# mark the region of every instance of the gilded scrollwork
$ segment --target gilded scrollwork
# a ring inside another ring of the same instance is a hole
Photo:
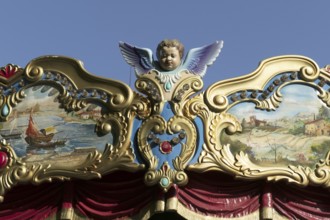
[[[313,172],[309,172],[308,175],[309,179],[311,179],[313,185],[320,185],[327,188],[330,187],[330,151],[329,151],[324,159],[321,159],[316,165],[315,171]]]
[[[70,112],[71,111],[77,111],[82,109],[87,106],[87,104],[86,100],[84,100],[78,99],[71,95],[68,91],[64,90],[64,93],[59,95],[57,98],[61,104],[61,108],[62,106],[66,111]]]
[[[145,119],[150,116],[151,112],[151,102],[145,97],[137,93],[133,93],[135,94],[135,98],[134,98],[132,103],[131,108],[128,112],[127,118],[134,118],[132,117],[136,116],[141,119]]]
[[[216,112],[228,110],[227,109],[230,103],[228,99],[228,95],[240,91],[252,90],[261,91],[264,89],[270,79],[272,79],[277,75],[284,72],[289,72],[291,73],[300,72],[301,78],[307,81],[312,81],[318,77],[319,72],[319,68],[317,64],[312,60],[308,58],[301,56],[279,56],[277,57],[270,58],[261,62],[258,68],[253,72],[247,75],[233,79],[221,81],[210,86],[205,92],[205,101],[211,110]]]
[[[186,143],[181,143],[181,152],[179,156],[174,159],[173,164],[176,170],[183,171],[192,157],[195,151],[196,145],[197,133],[194,125],[190,120],[185,117],[181,116],[174,116],[169,120],[168,125],[168,130],[169,134],[175,134],[181,132],[179,131],[184,131],[186,136],[187,136],[187,140]]]
[[[227,143],[222,139],[223,135],[231,137],[243,131],[243,124],[231,110],[243,103],[252,104],[255,109],[268,113],[277,111],[284,103],[283,89],[296,85],[302,85],[313,89],[317,92],[317,96],[326,106],[330,107],[330,83],[329,68],[320,69],[313,60],[300,56],[283,56],[267,59],[251,74],[234,79],[222,81],[210,86],[205,92],[197,93],[202,90],[203,84],[201,77],[205,72],[207,64],[203,64],[205,69],[200,74],[196,74],[190,69],[178,67],[181,72],[159,70],[157,65],[140,74],[135,84],[137,89],[142,95],[134,91],[124,83],[92,76],[83,67],[80,61],[65,57],[46,56],[38,58],[30,62],[24,70],[12,64],[0,70],[0,118],[3,123],[8,122],[19,104],[28,98],[29,92],[37,91],[48,97],[52,97],[64,113],[60,112],[56,116],[62,115],[68,123],[75,124],[75,118],[68,115],[75,113],[85,120],[95,116],[92,123],[96,140],[103,137],[102,150],[89,146],[83,149],[76,149],[78,154],[84,153],[82,159],[69,165],[47,159],[31,161],[23,156],[17,156],[10,143],[3,140],[0,144],[0,194],[2,200],[6,192],[19,183],[31,182],[36,185],[44,181],[100,178],[106,174],[119,169],[133,172],[145,169],[145,184],[149,186],[158,184],[166,193],[172,185],[184,186],[189,180],[186,170],[201,172],[213,170],[228,173],[242,179],[266,179],[270,181],[284,180],[301,186],[312,185],[319,185],[330,188],[330,153],[312,168],[298,165],[277,166],[279,165],[264,166],[254,160],[249,153],[242,151],[233,151],[234,142]],[[166,88],[167,79],[161,80],[157,71],[163,71],[162,75],[176,73],[178,77]],[[30,106],[20,113],[26,118],[33,113],[33,108]],[[84,110],[89,108],[90,115],[85,116]],[[57,156],[55,152],[49,158]],[[219,43],[214,45],[219,49]]]
[[[164,162],[160,169],[158,170],[148,170],[148,171],[145,175],[145,183],[150,186],[154,185],[158,183],[162,189],[166,192],[167,192],[170,187],[174,184],[176,184],[180,186],[186,185],[188,181],[188,177],[186,173],[184,171],[180,170],[181,171],[171,169],[168,163],[169,162]]]
[[[21,91],[15,92],[6,96],[4,95],[0,95],[0,106],[1,112],[0,117],[1,121],[6,121],[10,115],[13,108],[14,107],[25,98],[25,94],[24,91],[20,90]]]
[[[234,157],[230,151],[223,151],[224,147],[220,139],[220,133],[225,132],[229,134],[233,134],[241,130],[241,126],[235,117],[229,114],[225,113],[216,113],[210,112],[203,106],[204,111],[198,111],[199,117],[203,117],[205,131],[204,132],[204,139],[203,150],[200,155],[198,159],[198,163],[190,165],[188,168],[195,171],[200,172],[204,172],[209,170],[232,171],[236,170],[230,165],[234,163]],[[204,119],[205,117],[209,117],[205,120]]]
[[[325,69],[319,70],[318,66],[312,61],[307,58],[296,56],[298,57],[278,57],[264,61],[254,73],[237,79],[220,82],[218,89],[214,85],[209,88],[204,95],[205,99],[200,95],[193,98],[185,105],[184,114],[191,118],[200,117],[204,124],[204,142],[203,149],[196,164],[189,165],[188,169],[200,172],[204,172],[210,170],[216,170],[230,173],[241,179],[266,179],[269,181],[277,181],[284,180],[301,186],[312,185],[320,185],[324,187],[329,187],[330,166],[329,157],[330,153],[312,168],[298,165],[278,166],[266,166],[258,165],[252,161],[250,155],[241,151],[234,155],[231,150],[231,145],[222,143],[221,134],[225,132],[230,135],[241,131],[241,125],[234,115],[229,114],[228,111],[234,106],[240,103],[247,102],[255,104],[255,108],[268,111],[275,110],[280,106],[283,100],[282,90],[293,85],[303,85],[314,89],[318,91],[317,96],[329,107],[329,75]],[[249,83],[257,83],[253,86]],[[284,66],[279,64],[288,64]]]
[[[308,65],[301,67],[299,74],[303,80],[307,81],[308,82],[312,82],[316,80],[319,76],[320,75],[319,68],[317,65],[317,64],[313,65]]]
[[[143,123],[140,128],[138,132],[138,146],[141,153],[143,157],[149,164],[149,169],[155,170],[157,168],[158,164],[158,160],[152,152],[150,144],[147,141],[148,136],[150,131],[152,131],[156,134],[162,134],[166,131],[167,125],[167,123],[165,119],[158,115],[157,115],[149,117],[147,120],[146,119]]]
[[[200,77],[199,77],[194,76],[183,79],[174,90],[172,100],[174,100],[174,113],[178,115],[182,115],[183,114],[182,110],[184,109],[184,105],[189,101],[189,97],[190,97],[194,94],[199,91],[203,88],[203,82]]]
[[[320,91],[319,95],[318,95],[321,100],[328,106],[330,106],[330,95],[329,91],[320,90],[319,93]]]
[[[113,138],[109,139],[109,143],[105,144],[103,152],[95,149],[79,156],[79,160],[74,160],[70,165],[53,160],[31,160],[26,157],[18,157],[10,143],[3,139],[0,146],[1,161],[0,174],[0,195],[3,200],[5,192],[19,183],[26,182],[38,184],[55,180],[70,180],[74,178],[84,179],[99,178],[105,174],[119,169],[133,171],[143,169],[144,165],[134,162],[135,155],[131,145],[132,128],[135,117],[144,118],[150,115],[151,109],[149,100],[133,92],[127,85],[116,81],[103,79],[90,75],[82,66],[82,62],[66,57],[47,56],[38,58],[30,62],[24,70],[17,66],[11,65],[1,69],[0,77],[1,85],[0,89],[1,95],[0,99],[1,119],[5,123],[9,117],[14,118],[11,113],[18,110],[14,108],[28,96],[36,92],[50,98],[54,98],[53,102],[58,103],[59,108],[63,108],[67,113],[74,112],[83,112],[87,109],[94,114],[100,114],[100,118],[95,122],[95,133],[100,137],[108,137],[111,132]],[[38,111],[36,107],[26,109],[32,117],[33,108]],[[60,144],[66,141],[55,141],[51,144]],[[42,141],[39,145],[45,144]],[[99,110],[95,111],[96,106]]]
[[[61,79],[61,74],[62,74],[72,81],[72,88],[78,90],[83,89],[96,88],[105,92],[108,96],[105,100],[106,105],[111,109],[115,111],[119,111],[129,106],[133,99],[133,91],[125,84],[118,81],[112,80],[108,80],[98,77],[93,76],[85,70],[81,61],[66,57],[56,56],[43,56],[45,57],[40,57],[33,60],[26,66],[25,71],[27,78],[33,82],[39,80],[46,74],[46,76],[48,72],[56,72],[55,76],[59,82]]]
[[[142,124],[138,132],[138,143],[139,149],[145,161],[149,163],[148,171],[145,175],[145,181],[147,185],[154,185],[158,183],[163,190],[166,191],[174,184],[181,185],[185,185],[188,181],[188,177],[184,171],[185,168],[195,152],[196,146],[196,140],[197,136],[195,126],[188,118],[181,116],[174,116],[167,122],[162,116],[154,115],[145,120]],[[159,159],[155,154],[152,149],[153,144],[151,139],[154,139],[163,154],[166,154],[172,151],[167,149],[172,147],[170,142],[176,142],[180,144],[181,148],[179,155],[174,158],[172,167],[166,160],[159,168]],[[179,134],[179,137],[175,137],[170,141],[161,140],[155,135],[161,135],[167,133],[170,135]],[[184,143],[179,140],[187,139]]]
[[[157,81],[152,77],[151,73],[148,75],[146,75],[143,77],[138,78],[135,84],[137,89],[142,93],[147,95],[149,98],[155,102],[159,102],[163,100],[164,98],[164,96],[161,88],[160,85],[158,85]]]
[[[35,184],[39,184],[43,182],[49,182],[56,179],[61,180],[69,180],[73,178],[85,179],[100,178],[102,174],[117,169],[120,164],[123,164],[122,168],[132,165],[132,154],[127,154],[129,151],[122,152],[123,157],[118,154],[118,150],[109,145],[107,145],[103,154],[97,151],[92,152],[86,156],[86,159],[80,163],[71,166],[47,163],[47,161],[32,163],[23,162],[21,158],[17,157],[11,145],[3,139],[0,145],[0,155],[7,159],[0,161],[2,162],[0,170],[1,177],[0,180],[0,193],[2,201],[5,192],[17,184],[24,182],[32,182]],[[136,166],[129,167],[136,169]]]
[[[7,141],[3,139],[0,144],[0,151],[2,158],[7,158],[1,161],[1,165],[0,174],[1,174],[0,181],[0,198],[3,202],[5,192],[7,191],[19,183],[29,182],[33,182],[35,184],[39,184],[43,182],[49,182],[55,179],[59,179],[62,180],[71,178],[67,175],[64,174],[72,170],[67,168],[61,170],[58,168],[53,170],[51,164],[42,163],[28,164],[22,161],[22,159],[17,156],[14,151],[10,145]],[[85,175],[81,175],[81,178],[91,178],[91,172],[88,176],[86,171],[78,173],[79,172],[71,172],[78,176],[85,173]]]
[[[131,142],[130,138],[132,134],[132,127],[134,118],[131,111],[135,112],[135,114],[139,114],[138,108],[144,108],[145,112],[149,109],[144,107],[148,105],[141,100],[133,105],[132,109],[128,110],[127,114],[125,116],[121,113],[107,114],[102,117],[97,123],[95,129],[98,135],[104,135],[112,132],[113,144],[107,144],[101,158],[101,162],[98,169],[102,171],[102,173],[107,173],[119,168],[123,170],[134,171],[144,168],[144,165],[140,165],[133,162],[135,157],[131,146]]]
[[[24,72],[25,72],[26,79],[31,82],[35,82],[41,79],[44,74],[44,69],[40,66],[32,66],[32,65],[30,66],[28,65]]]

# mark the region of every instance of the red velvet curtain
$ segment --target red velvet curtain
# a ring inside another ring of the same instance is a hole
[[[135,173],[121,172],[116,172],[106,176],[99,180],[60,182],[49,183],[36,186],[28,185],[16,186],[6,194],[4,202],[0,204],[0,219],[44,219],[55,214],[58,219],[63,209],[73,209],[80,215],[95,219],[111,219],[136,215],[145,207],[152,203],[159,195],[159,186],[147,187],[143,182],[144,172]],[[164,197],[169,198],[175,196],[187,208],[204,215],[223,217],[235,217],[244,216],[254,212],[263,207],[273,208],[280,214],[290,219],[330,219],[330,191],[317,187],[310,187],[302,188],[282,183],[267,183],[260,181],[242,181],[236,180],[230,176],[217,172],[196,173],[188,172],[189,182],[185,187],[173,187]]]
[[[330,219],[330,193],[328,190],[318,187],[309,187],[303,188],[295,186],[282,183],[275,184],[271,184],[273,201],[273,206],[277,212],[286,217],[290,219],[306,219],[310,220],[317,219]]]
[[[107,175],[103,180],[85,181],[79,181],[79,184],[75,184],[74,208],[84,215],[92,218],[99,219],[119,218],[125,216],[131,216],[138,213],[142,208],[147,206],[154,198],[156,188],[146,186],[143,181],[144,177],[144,173],[135,174],[127,173],[121,173],[121,175]]]
[[[99,180],[82,181],[60,182],[44,184],[38,186],[26,185],[15,187],[5,195],[5,200],[0,206],[0,219],[34,219],[38,220],[43,219],[56,214],[59,219],[61,209],[67,209],[72,208],[81,215],[96,219],[110,219],[128,216],[132,216],[136,214],[153,200],[154,192],[155,188],[145,186],[143,181],[144,173],[137,173],[117,172],[106,176]]]
[[[223,217],[235,217],[244,216],[259,210],[260,204],[261,186],[259,182],[246,182],[235,180],[231,177],[218,172],[196,173],[188,173],[189,178],[189,182],[187,186],[178,189],[178,197],[180,202],[193,211],[206,215],[209,215]]]
[[[53,215],[58,212],[61,208],[61,198],[63,194],[63,183],[59,184],[46,184],[39,186],[34,186],[28,185],[15,187],[5,195],[5,199],[4,202],[0,204],[0,219],[8,219],[12,220],[17,219],[44,219],[49,216]]]

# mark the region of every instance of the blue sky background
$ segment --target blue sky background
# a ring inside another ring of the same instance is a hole
[[[329,49],[330,35],[330,1],[300,1],[296,0],[258,1],[234,1],[200,1],[176,0],[158,1],[154,0],[134,1],[123,0],[117,1],[102,1],[98,0],[88,1],[59,0],[55,1],[45,0],[35,0],[23,1],[12,0],[1,2],[1,13],[0,26],[2,31],[0,39],[0,66],[4,66],[9,63],[13,63],[23,67],[32,59],[44,55],[62,55],[72,57],[83,61],[87,70],[91,73],[100,76],[114,79],[129,83],[130,68],[123,59],[119,51],[118,42],[123,41],[142,47],[151,48],[154,52],[157,45],[163,38],[178,38],[185,46],[186,50],[212,43],[217,40],[224,40],[224,47],[216,62],[209,68],[204,80],[206,86],[220,80],[231,78],[252,72],[261,60],[274,56],[293,54],[302,55],[312,58],[322,67],[330,63]]]

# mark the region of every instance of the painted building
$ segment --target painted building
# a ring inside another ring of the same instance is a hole
[[[319,136],[330,135],[330,123],[323,119],[319,119],[305,123],[305,132],[303,132],[307,135],[315,136]]]

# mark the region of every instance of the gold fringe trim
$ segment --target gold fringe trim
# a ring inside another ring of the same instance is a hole
[[[178,203],[178,208],[176,212],[181,216],[186,219],[201,220],[252,220],[265,219],[259,214],[261,214],[259,210],[247,215],[239,217],[227,218],[215,216],[207,216],[202,214],[196,213],[188,209],[179,202]],[[156,214],[150,206],[146,207],[150,209],[145,209],[144,211],[140,212],[140,214],[133,217],[127,218],[123,218],[126,220],[126,219],[131,220],[147,220],[155,214]],[[269,209],[272,209],[273,215],[273,219],[276,220],[287,220],[289,219],[281,215],[271,208]],[[168,210],[168,212],[174,212],[169,210]]]
[[[61,215],[60,219],[63,220],[72,220],[74,215],[74,210],[71,206],[71,208],[66,208],[61,210]]]
[[[183,217],[187,219],[210,220],[221,220],[219,219],[226,220],[253,220],[260,219],[260,214],[259,210],[258,210],[253,213],[239,217],[226,218],[222,217],[214,216],[208,216],[194,212],[186,207],[180,203],[178,203],[178,208],[177,213],[179,214]]]
[[[177,198],[171,198],[166,201],[158,200],[153,202],[148,205],[143,209],[137,215],[129,217],[123,217],[119,219],[132,220],[147,220],[155,214],[163,212],[177,212],[181,216],[186,219],[203,220],[255,220],[260,219],[288,220],[283,216],[282,216],[273,209],[269,207],[264,208],[260,208],[260,209],[250,214],[239,217],[226,218],[222,217],[214,216],[210,216],[204,215],[200,213],[197,213],[187,208],[179,202]],[[63,209],[60,215],[60,219],[66,220],[68,219],[72,220],[76,220],[89,219],[88,217],[81,215],[77,210],[69,209]],[[48,220],[53,220],[58,219],[56,214],[46,219]],[[161,204],[164,204],[163,208],[165,208],[163,211],[159,212],[160,208],[156,206]],[[268,216],[267,218],[266,213]]]
[[[263,207],[262,210],[262,219],[266,220],[270,220],[273,219],[273,208],[269,207]]]
[[[157,200],[155,204],[155,212],[164,212],[165,210],[165,201],[163,200]]]
[[[178,198],[174,197],[167,199],[166,202],[165,210],[168,211],[177,211],[178,207]]]

